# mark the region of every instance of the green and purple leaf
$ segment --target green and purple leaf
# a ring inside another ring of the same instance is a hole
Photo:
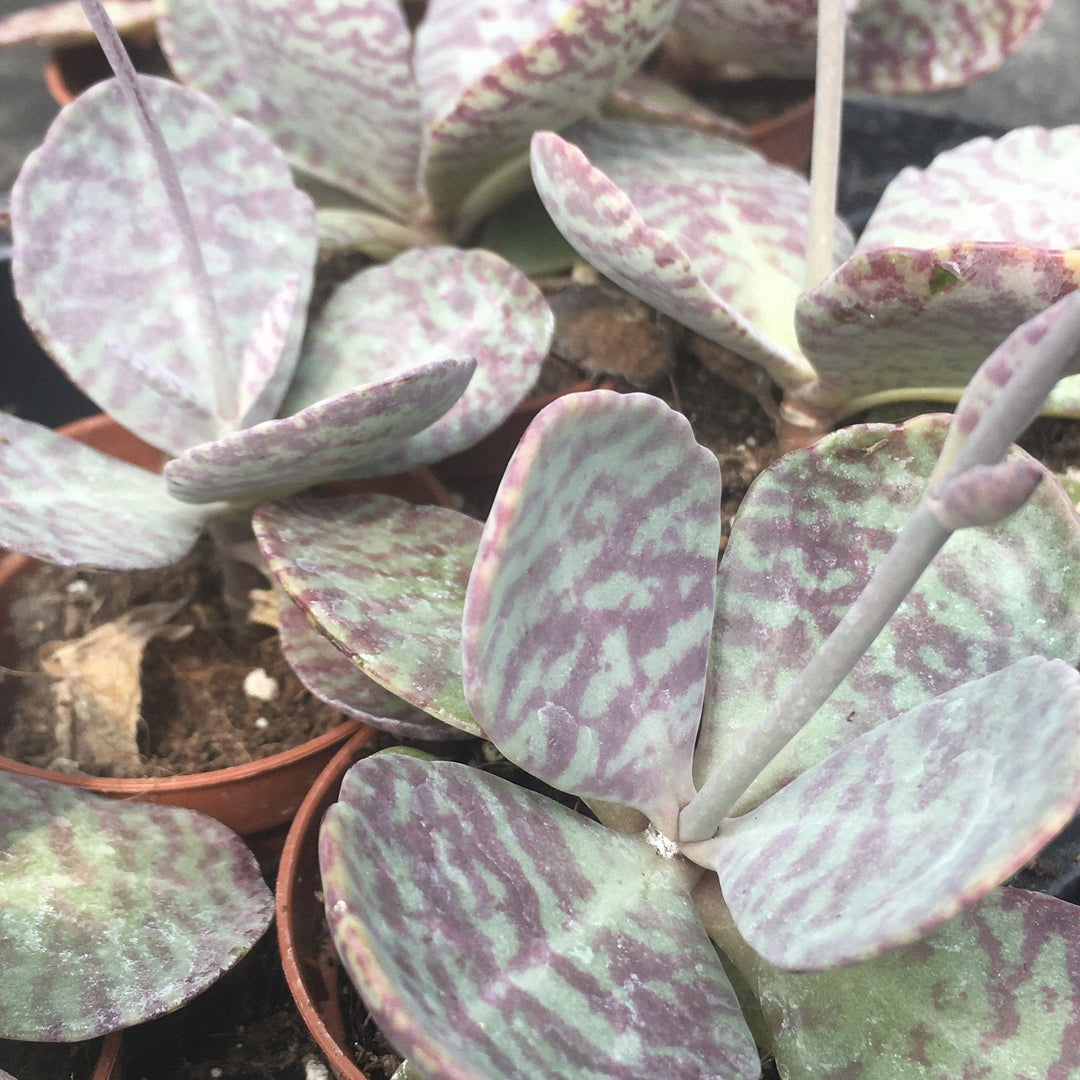
[[[480,537],[481,523],[453,511],[436,507],[414,506],[387,495],[356,495],[331,498],[296,497],[259,506],[252,521],[262,554],[280,585],[327,636],[372,679],[406,701],[450,725],[472,734],[481,733],[468,708],[462,687],[461,623],[466,587]]]
[[[642,1077],[751,1079],[760,1075],[757,1053],[725,974],[692,904],[677,861],[661,858],[642,838],[619,835],[535,793],[464,765],[388,753],[368,759],[351,769],[323,826],[320,852],[328,918],[344,966],[388,1039],[430,1080],[515,1080],[541,1076],[559,1080],[637,1080]]]
[[[388,264],[363,271],[339,286],[311,330],[283,408],[287,415],[360,384],[382,380],[425,362],[456,356],[474,358],[477,369],[467,390],[441,420],[372,461],[366,475],[388,474],[435,461],[470,446],[500,425],[535,384],[553,334],[553,316],[540,291],[519,271],[491,252],[432,246],[407,252]]]
[[[559,790],[641,809],[667,836],[674,836],[679,809],[692,798],[691,761],[702,705],[720,536],[720,476],[715,456],[697,444],[687,420],[653,396],[597,391],[566,396],[543,410],[529,427],[510,462],[483,533],[466,596],[463,645],[465,696],[483,731],[507,758]]]
[[[126,570],[165,566],[176,562],[192,548],[206,521],[217,508],[185,506],[169,496],[162,477],[116,459],[44,427],[0,412],[0,546],[60,565]]]
[[[715,870],[739,933],[766,961],[791,970],[818,970],[850,964],[922,938],[1019,869],[1066,825],[1080,800],[1080,675],[1066,663],[1033,657],[951,691],[870,730],[807,771],[745,815],[724,822],[717,837],[685,852]]]
[[[325,399],[283,419],[272,420],[195,447],[168,462],[164,471],[169,494],[186,503],[248,500],[271,497],[326,481],[369,475],[369,467],[395,451],[402,443],[441,418],[461,396],[474,372],[474,361],[447,359],[420,364],[400,374]]]
[[[39,1041],[77,1041],[141,1022],[180,1006],[210,985],[257,941],[269,924],[274,904],[251,853],[233,833],[209,817],[179,808],[106,799],[95,794],[5,771],[0,776],[0,971],[0,1037]]]
[[[740,509],[720,566],[712,664],[695,771],[699,779],[719,768],[749,726],[756,724],[845,613],[925,491],[948,427],[948,416],[924,416],[900,426],[860,425],[830,435],[809,449],[786,455],[755,482]],[[987,675],[1034,654],[1075,663],[1080,653],[1080,596],[1071,584],[1080,572],[1080,528],[1073,505],[1048,472],[1027,505],[1007,521],[985,529],[966,529],[953,535],[873,645],[817,715],[764,772],[735,812],[747,811],[802,772],[860,734],[967,681]]]
[[[183,253],[182,235],[134,116],[114,81],[93,87],[60,113],[41,147],[27,159],[12,192],[14,247],[12,271],[26,320],[71,378],[105,411],[152,444],[175,453],[233,430],[240,423],[241,384],[251,382],[242,358],[253,335],[269,331],[264,316],[290,281],[297,294],[287,318],[274,319],[278,341],[259,343],[264,364],[277,374],[262,380],[260,420],[274,415],[297,356],[315,254],[315,222],[310,200],[293,186],[287,164],[278,150],[256,128],[231,118],[206,99],[165,80],[140,80],[177,166],[209,276],[224,337],[224,382],[233,397],[217,406],[210,366],[219,350],[198,331],[197,292]]]

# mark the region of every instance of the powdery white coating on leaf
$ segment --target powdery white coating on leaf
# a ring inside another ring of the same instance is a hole
[[[176,75],[219,101],[225,108],[256,123],[281,146],[298,167],[400,218],[409,215],[418,204],[418,172],[422,129],[419,97],[411,66],[412,39],[397,0],[165,0],[165,18],[159,23],[163,45]]]
[[[180,1006],[210,985],[257,941],[269,924],[274,903],[251,854],[236,835],[206,815],[173,807],[108,799],[72,787],[5,772],[0,775],[0,844],[4,868],[0,885],[0,1037],[39,1041],[77,1041],[141,1022]]]
[[[329,480],[370,476],[369,465],[442,416],[462,394],[475,368],[471,360],[444,360],[425,363],[401,374],[330,397],[285,418],[265,422],[213,442],[198,445],[166,464],[165,477],[169,493],[176,499],[193,503],[268,497]]]
[[[740,509],[720,566],[711,669],[695,771],[699,779],[719,767],[746,728],[759,720],[851,605],[924,492],[947,430],[948,417],[927,415],[900,425],[858,425],[826,437],[810,449],[786,455],[755,482]],[[990,674],[1033,654],[1075,663],[1080,653],[1080,596],[1073,585],[1080,573],[1080,528],[1072,503],[1048,473],[1025,508],[999,525],[954,533],[868,652],[816,716],[764,772],[735,810],[742,813],[858,735],[967,681]]]
[[[207,99],[165,80],[142,78],[142,86],[171,151],[194,222],[224,334],[225,384],[234,394],[215,416],[212,382],[205,360],[216,352],[201,336],[191,280],[182,252],[181,237],[154,164],[130,110],[113,81],[92,87],[58,115],[42,146],[28,158],[11,193],[14,242],[12,273],[26,319],[70,377],[105,411],[152,444],[176,453],[237,426],[243,351],[286,282],[296,277],[299,284],[295,317],[276,326],[287,331],[276,343],[264,343],[265,362],[280,368],[276,384],[279,396],[295,362],[315,255],[315,224],[311,201],[294,187],[281,153],[257,129],[227,116]],[[265,403],[272,415],[277,401]]]
[[[373,681],[324,635],[314,628],[299,607],[285,596],[279,606],[279,631],[283,655],[304,686],[319,699],[332,705],[348,715],[401,738],[442,739],[455,738],[464,734],[414,707]]]
[[[431,1080],[639,1080],[644,1077],[749,1079],[760,1075],[758,1057],[733,992],[673,862],[659,858],[640,838],[617,834],[533,792],[457,763],[383,754],[351,769],[322,828],[320,858],[331,932],[347,970],[387,1037]]]
[[[690,768],[704,689],[719,540],[720,473],[714,456],[696,444],[687,420],[652,396],[596,391],[564,397],[542,411],[529,428],[510,462],[483,532],[465,603],[463,650],[466,699],[483,730],[507,758],[562,791],[639,808],[667,835],[674,836],[678,811],[693,795]]]
[[[418,507],[384,495],[356,495],[333,498],[296,497],[258,507],[252,521],[260,549],[277,581],[317,626],[369,676],[408,702],[451,725],[473,734],[481,733],[464,700],[461,670],[461,621],[466,587],[482,524],[457,512],[437,507]]]
[[[59,565],[124,570],[169,566],[190,551],[214,507],[189,507],[169,497],[162,477],[113,458],[44,427],[0,412],[0,546]]]
[[[431,246],[408,251],[387,265],[368,268],[339,286],[312,328],[282,411],[288,414],[361,383],[379,381],[423,363],[451,356],[472,357],[477,369],[465,393],[441,420],[372,461],[368,475],[392,473],[437,460],[465,448],[497,428],[535,384],[553,333],[554,318],[540,291],[522,273],[492,252]]]
[[[1080,675],[1066,663],[1033,657],[953,690],[864,734],[796,778],[748,814],[724,823],[718,836],[688,855],[716,870],[728,906],[742,937],[768,962],[792,970],[819,970],[855,962],[921,938],[1017,870],[1067,824],[1080,800]]]

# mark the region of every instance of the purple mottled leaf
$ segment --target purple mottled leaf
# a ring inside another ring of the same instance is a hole
[[[652,396],[598,391],[564,397],[542,411],[529,427],[507,469],[483,533],[465,604],[463,656],[466,699],[484,732],[509,759],[560,790],[640,809],[668,836],[674,836],[679,809],[693,796],[691,761],[702,704],[719,540],[720,475],[715,457],[696,443],[686,419]]]
[[[388,264],[363,271],[338,288],[312,329],[283,409],[288,413],[361,383],[384,379],[424,361],[464,355],[476,360],[476,374],[454,408],[423,432],[384,453],[377,462],[372,462],[368,475],[392,473],[437,460],[468,447],[497,427],[535,384],[553,332],[553,317],[541,293],[521,272],[491,252],[432,246],[407,252]]]
[[[135,1024],[179,1007],[211,984],[258,940],[270,922],[274,904],[252,855],[235,835],[210,817],[170,806],[112,800],[68,786],[6,772],[0,775],[0,849],[3,853],[0,901],[0,1037],[40,1041],[76,1041]]]
[[[858,425],[826,437],[809,449],[788,454],[758,478],[741,506],[721,562],[711,670],[695,772],[701,778],[717,768],[748,727],[759,720],[848,609],[924,493],[948,427],[948,416],[922,416],[903,425]],[[884,721],[972,679],[988,675],[1033,654],[1075,663],[1080,655],[1080,596],[1072,584],[1080,572],[1080,528],[1072,503],[1048,472],[1025,507],[999,525],[955,533],[864,657],[810,723],[768,767],[735,811],[746,811],[836,749]]]
[[[419,98],[411,67],[412,40],[399,1],[390,0],[167,0],[160,26],[162,44],[178,77],[210,95],[228,110],[254,122],[271,135],[298,167],[398,217],[406,217],[419,205],[418,178],[422,125]]]
[[[116,459],[41,426],[0,412],[0,546],[60,565],[124,570],[166,566],[178,560],[192,548],[208,516],[207,509],[181,505],[168,495],[162,477]]]
[[[370,679],[324,635],[314,628],[300,608],[284,596],[279,606],[279,633],[283,655],[306,688],[321,700],[330,704],[348,715],[401,738],[440,739],[459,737],[462,733],[409,704]]]
[[[0,20],[0,46],[29,46],[53,48],[95,42],[94,34],[78,0],[61,0],[14,13]],[[121,35],[152,32],[157,8],[156,0],[105,0],[104,7],[117,30]]]
[[[379,461],[408,438],[440,418],[462,394],[474,370],[473,361],[446,359],[423,364],[377,383],[360,386],[314,404],[293,415],[244,429],[218,440],[194,447],[166,464],[165,477],[169,493],[175,498],[190,503],[263,498],[330,480],[370,475],[370,463]]]
[[[747,814],[724,823],[718,836],[686,854],[715,869],[739,933],[768,962],[794,970],[820,970],[861,960],[921,938],[1015,872],[1066,825],[1080,801],[1080,677],[1067,663],[1032,657],[981,679],[969,682],[860,736],[799,776]]]
[[[315,228],[311,201],[294,187],[284,157],[257,129],[227,116],[206,99],[165,80],[143,78],[141,84],[175,160],[207,268],[224,337],[223,380],[230,399],[216,404],[212,369],[218,350],[201,334],[193,281],[182,253],[181,234],[134,116],[113,81],[91,88],[60,113],[41,147],[28,158],[11,193],[14,235],[13,276],[26,319],[71,378],[109,414],[154,445],[176,453],[238,426],[244,350],[258,329],[265,334],[264,313],[291,279],[299,282],[295,317],[275,321],[278,341],[260,345],[279,373],[276,383],[279,398],[296,358],[315,251]],[[263,419],[276,411],[277,399],[263,402]]]
[[[779,970],[756,955],[731,932],[716,935],[754,987],[762,1004],[781,1075],[788,1080],[843,1080],[855,1076],[876,1080],[903,1080],[930,1077],[998,1077],[1063,1080],[1080,1073],[1080,1044],[1076,1019],[1080,1011],[1080,908],[1055,898],[1011,888],[996,889],[925,939],[862,964],[836,971],[800,974]]]
[[[321,831],[320,856],[330,928],[346,969],[384,1033],[429,1080],[515,1080],[540,1076],[570,1080],[725,1077],[735,1080],[760,1076],[758,1057],[730,984],[690,900],[678,862],[662,858],[638,836],[619,835],[533,792],[464,765],[389,753],[367,759],[351,769]]]
[[[421,89],[427,130],[424,152],[425,186],[435,205],[453,205],[475,181],[514,154],[526,150],[531,133],[540,128],[558,129],[593,111],[619,83],[631,75],[655,47],[675,12],[676,0],[543,0],[503,0],[496,6],[484,0],[432,0],[416,35],[416,77]]]
[[[566,141],[548,131],[533,137],[532,166],[537,188],[553,220],[573,246],[598,269],[631,293],[705,336],[762,365],[785,389],[813,379],[813,371],[799,352],[793,321],[795,303],[804,281],[809,188],[804,177],[769,162],[751,148],[719,136],[679,128],[592,119],[574,126]],[[851,252],[852,240],[838,221],[835,242],[837,264]]]
[[[473,734],[481,733],[465,702],[461,670],[461,623],[465,591],[481,531],[481,523],[445,508],[412,505],[385,495],[357,495],[331,498],[296,497],[259,506],[252,521],[262,554],[280,585],[327,636],[371,678],[411,704],[454,727]]]
[[[848,0],[847,84],[876,93],[915,93],[963,85],[996,68],[1037,29],[1051,0]],[[751,0],[736,5],[723,0],[684,0],[676,22],[695,52],[735,75],[762,74],[813,77],[815,68],[817,0]]]
[[[928,491],[927,504],[939,522],[950,530],[991,525],[1013,514],[1026,503],[1044,476],[1043,468],[1033,460],[1013,460],[993,465],[975,466],[950,479],[943,481]]]

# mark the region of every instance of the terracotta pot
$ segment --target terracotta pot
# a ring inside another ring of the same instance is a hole
[[[253,762],[209,772],[161,778],[109,778],[68,774],[37,768],[0,756],[0,768],[35,776],[106,794],[112,797],[183,806],[210,814],[243,836],[259,855],[271,854],[281,846],[286,828],[309,788],[340,746],[364,726],[351,718],[325,734],[292,749]],[[160,468],[163,455],[106,416],[97,415],[62,428],[63,433],[127,461],[152,470]],[[363,490],[390,490],[416,502],[449,505],[449,497],[433,477],[420,470],[403,478],[384,478],[377,482],[364,482]],[[7,604],[16,578],[37,565],[33,559],[9,554],[0,559],[0,610]],[[2,657],[14,647],[7,632],[0,626],[0,663],[9,663]]]
[[[94,84],[112,77],[114,73],[96,40],[60,45],[51,49],[43,71],[46,88],[59,106],[68,105],[74,98]],[[137,71],[148,74],[169,75],[168,65],[162,53],[152,23],[135,31],[123,34],[123,41]]]
[[[118,1031],[107,1035],[101,1041],[96,1060],[91,1064],[87,1062],[79,1067],[77,1075],[83,1078],[89,1076],[89,1080],[120,1080],[122,1071],[121,1053],[123,1037],[122,1032]],[[35,1044],[19,1043],[19,1060],[29,1059],[33,1061],[36,1053],[34,1046],[41,1047],[41,1052],[47,1054],[43,1061],[53,1061],[52,1054],[59,1049],[58,1044]],[[5,1064],[10,1068],[14,1063],[9,1060],[0,1060],[0,1074],[7,1076],[2,1070]],[[39,1072],[43,1070],[44,1066],[39,1060],[36,1064]],[[65,1070],[64,1076],[77,1074]]]
[[[279,947],[286,979],[301,1017],[340,1080],[367,1080],[348,1052],[345,1023],[339,992],[339,962],[329,936],[320,894],[321,882],[318,863],[318,832],[326,811],[336,799],[345,774],[352,765],[370,752],[373,732],[367,729],[356,734],[337,752],[306,796],[288,832],[279,866],[276,893],[276,918]]]

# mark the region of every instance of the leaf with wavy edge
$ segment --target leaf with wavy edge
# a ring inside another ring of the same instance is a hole
[[[226,109],[259,125],[282,147],[297,167],[402,219],[419,206],[418,176],[422,127],[419,95],[411,69],[412,38],[397,0],[165,0],[159,35],[174,71],[181,79],[214,98]]]
[[[720,537],[720,475],[715,456],[697,444],[687,421],[654,396],[596,391],[566,396],[544,409],[528,428],[510,462],[486,524],[468,587],[463,625],[463,664],[466,699],[481,728],[507,758],[559,790],[641,809],[666,835],[675,836],[678,811],[692,797],[691,762],[701,711]]]
[[[320,855],[328,918],[342,960],[384,1033],[430,1080],[507,1080],[520,1077],[629,1080],[645,1077],[748,1079],[760,1075],[757,1054],[730,985],[698,918],[677,862],[663,859],[639,837],[619,835],[541,796],[464,765],[390,753],[370,758],[350,770],[322,828]]]
[[[415,72],[422,91],[427,128],[424,151],[424,186],[435,205],[453,206],[478,179],[527,146],[530,135],[539,128],[558,129],[593,111],[621,81],[629,77],[652,51],[671,22],[678,0],[545,0],[503,0],[496,6],[484,0],[433,0],[416,34]]]
[[[916,93],[961,86],[1000,66],[1039,26],[1051,0],[848,0],[847,85],[876,93]],[[675,22],[696,52],[719,65],[743,73],[813,77],[815,68],[816,0],[745,0],[735,5],[726,0],[684,0]]]
[[[253,335],[270,331],[263,315],[294,277],[298,295],[290,317],[275,321],[276,342],[261,341],[260,348],[276,369],[276,396],[262,401],[260,420],[274,414],[297,355],[315,255],[315,223],[311,201],[294,187],[284,156],[257,129],[222,112],[205,98],[165,80],[142,78],[142,85],[176,163],[209,274],[225,338],[226,383],[235,395],[216,416],[208,373],[191,358],[209,354],[198,332],[193,287],[181,250],[181,238],[147,147],[114,81],[94,86],[59,114],[41,147],[28,157],[12,191],[13,278],[26,319],[73,381],[109,414],[152,444],[176,453],[239,426],[242,357]]]
[[[553,220],[577,251],[598,269],[634,295],[709,338],[762,365],[778,384],[788,389],[813,379],[813,371],[799,351],[791,316],[804,279],[809,190],[805,177],[769,162],[750,148],[719,136],[684,129],[606,120],[589,120],[570,129],[567,141],[547,131],[534,136],[532,158],[534,182]],[[838,221],[835,246],[837,264],[850,253],[853,241]]]
[[[112,800],[68,786],[4,771],[0,776],[0,849],[3,853],[0,901],[0,1037],[40,1041],[77,1041],[141,1022],[180,1006],[210,985],[257,941],[270,922],[274,903],[251,854],[234,833],[206,815],[168,806]]]
[[[460,737],[464,734],[409,704],[370,679],[340,650],[311,624],[304,612],[287,596],[282,595],[279,604],[279,634],[283,655],[304,686],[317,697],[352,717],[401,738],[443,739]]]
[[[1066,825],[1080,801],[1080,675],[1067,663],[1031,657],[986,677],[962,685],[863,734],[799,776],[747,814],[722,824],[719,835],[685,853],[716,871],[734,921],[744,939],[768,962],[791,970],[820,970],[857,962],[923,937],[1019,869]]]
[[[170,565],[191,550],[206,521],[218,507],[191,507],[178,503],[168,495],[162,477],[116,459],[44,427],[0,412],[0,546],[59,565],[122,570],[142,569]]]
[[[710,930],[753,985],[762,1004],[782,1075],[788,1080],[842,1080],[855,1074],[864,1080],[925,1080],[927,1076],[1065,1078],[1080,1072],[1080,1047],[1076,1018],[1080,1011],[1080,909],[1058,899],[1010,888],[995,889],[925,939],[859,965],[836,971],[802,974],[783,971],[766,963],[740,940],[712,894]]]
[[[331,498],[295,497],[257,507],[252,521],[262,554],[279,584],[327,636],[370,677],[410,703],[450,725],[472,734],[481,733],[465,702],[461,671],[461,621],[466,587],[482,527],[480,523],[454,511],[437,507],[415,506],[385,495],[355,495]]]
[[[169,494],[183,502],[236,501],[268,497],[331,480],[371,475],[371,463],[379,461],[410,437],[437,421],[459,399],[474,371],[474,361],[446,359],[416,365],[404,373],[330,397],[285,418],[265,422],[193,448],[167,463],[164,472]]]
[[[367,475],[384,475],[438,460],[473,444],[500,424],[535,384],[553,334],[553,316],[541,293],[522,273],[492,252],[432,246],[407,252],[388,264],[363,271],[339,287],[312,328],[282,411],[290,413],[359,384],[384,379],[421,361],[468,355],[476,361],[476,373],[458,402],[440,421],[371,462]]]
[[[811,448],[786,455],[755,482],[740,509],[720,566],[712,662],[695,770],[699,780],[719,766],[746,728],[757,722],[847,610],[923,494],[945,436],[949,417],[924,415],[900,426],[862,424],[830,435]],[[964,682],[987,675],[1033,654],[1076,662],[1080,637],[1080,597],[1073,585],[1080,570],[1080,530],[1073,505],[1048,473],[1027,505],[1000,525],[954,533],[874,644],[817,715],[765,771],[735,810],[746,812],[802,772],[865,731]]]

